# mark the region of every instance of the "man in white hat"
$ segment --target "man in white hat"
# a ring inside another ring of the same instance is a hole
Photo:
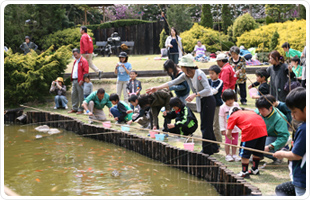
[[[221,69],[221,71],[219,75],[219,80],[220,78],[223,82],[223,88],[222,92],[223,92],[227,89],[230,89],[235,90],[235,86],[237,78],[235,74],[235,71],[233,67],[228,63],[228,59],[224,53],[218,54],[216,60],[218,65]]]

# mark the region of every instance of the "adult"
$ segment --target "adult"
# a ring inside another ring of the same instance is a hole
[[[287,95],[287,91],[284,91],[284,87],[286,83],[289,80],[288,75],[290,75],[290,78],[293,79],[295,78],[295,74],[290,72],[288,65],[284,63],[284,57],[276,50],[271,51],[268,56],[269,58],[269,63],[273,65],[267,68],[267,72],[270,77],[270,94],[274,96],[277,100],[284,102]]]
[[[30,37],[29,36],[25,36],[25,42],[23,42],[20,46],[20,48],[24,51],[24,55],[25,55],[30,52],[31,48],[32,49],[35,51],[36,51],[38,47],[35,43],[30,41]]]
[[[203,139],[206,139],[216,141],[215,136],[213,130],[213,123],[214,115],[216,104],[212,91],[205,73],[196,66],[193,61],[194,59],[192,55],[189,54],[182,57],[179,65],[184,73],[177,78],[173,80],[159,86],[147,89],[147,93],[153,93],[160,89],[169,87],[178,84],[182,83],[183,81],[187,81],[188,85],[192,88],[193,94],[189,95],[186,99],[186,101],[191,102],[196,97],[196,106],[197,110],[200,114],[201,122],[201,130]],[[202,152],[203,153],[211,155],[218,152],[218,148],[217,144],[203,141],[202,144],[203,149]]]
[[[206,49],[205,45],[202,45],[201,41],[198,41],[194,48],[195,56],[195,60],[198,61],[202,60],[203,61],[207,61],[208,59],[206,55]]]
[[[165,42],[165,45],[168,50],[168,58],[172,60],[176,64],[178,64],[179,60],[182,56],[182,46],[181,37],[179,37],[175,28],[173,27],[172,26],[170,36],[168,36]]]
[[[72,50],[74,56],[76,60],[74,62],[71,75],[72,87],[71,95],[72,103],[72,110],[67,113],[71,113],[82,114],[83,110],[82,103],[84,99],[83,93],[83,89],[82,84],[84,83],[83,78],[84,74],[88,74],[89,70],[89,66],[87,60],[80,54],[80,50],[76,48]]]
[[[110,111],[109,115],[112,116],[113,116],[111,113],[112,104],[110,100],[109,101],[109,96],[102,87],[96,91],[92,92],[87,98],[85,98],[82,105],[86,111],[86,113],[89,117],[89,123],[93,123],[92,119],[93,120],[99,120],[103,121],[107,119],[103,110],[103,109],[106,105],[108,107]]]
[[[80,31],[80,32],[82,35],[80,41],[80,51],[84,58],[86,58],[86,59],[88,63],[90,68],[92,68],[98,75],[100,80],[102,73],[102,71],[97,68],[93,63],[92,61],[93,47],[93,43],[92,39],[87,33],[87,27],[85,26],[81,26]]]
[[[240,47],[240,51],[239,55],[243,57],[248,61],[250,61],[252,57],[252,55],[250,51],[246,49],[242,44]]]
[[[54,80],[51,85],[50,92],[54,92],[56,95],[54,99],[55,101],[55,105],[54,109],[57,109],[62,107],[66,109],[68,109],[67,105],[68,101],[66,97],[66,86],[64,84],[63,79],[62,77],[58,77],[55,82]]]
[[[233,67],[228,63],[228,59],[224,53],[217,55],[216,60],[217,64],[221,69],[221,71],[219,75],[219,80],[220,78],[223,82],[223,88],[222,92],[223,92],[227,89],[231,89],[234,91],[237,78],[235,74],[235,71]]]
[[[233,46],[230,48],[230,52],[231,56],[228,61],[231,66],[235,69],[237,79],[235,87],[236,94],[239,86],[240,96],[240,101],[242,105],[247,105],[247,101],[246,96],[247,98],[246,83],[247,78],[246,73],[246,61],[244,57],[240,56],[239,55],[240,51],[239,47],[235,46]]]
[[[174,90],[177,97],[186,105],[186,101],[184,100],[188,97],[190,90],[190,88],[187,82],[185,81],[181,82],[183,83],[169,87],[169,91]],[[164,64],[164,69],[171,78],[173,80],[177,78],[182,74],[184,73],[182,71],[172,60],[168,59]]]

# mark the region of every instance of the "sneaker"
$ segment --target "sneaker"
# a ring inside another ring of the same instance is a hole
[[[103,72],[100,70],[98,74],[99,80],[101,79],[101,76]]]
[[[55,105],[54,109],[56,110],[57,108]]]
[[[233,157],[231,155],[227,155],[225,158],[225,159],[227,162],[231,162],[234,161]]]
[[[258,168],[255,170],[254,170],[251,168],[252,169],[248,170],[249,175],[259,175],[259,169]]]
[[[241,158],[239,156],[235,155],[233,155],[232,158],[233,158],[235,162],[237,162],[241,161]]]
[[[277,159],[273,161],[272,164],[277,165],[281,164],[282,163],[282,159]]]
[[[250,178],[250,176],[249,172],[242,172],[242,171],[238,173],[237,176],[245,178]]]
[[[68,108],[67,104],[65,107],[66,111]]]

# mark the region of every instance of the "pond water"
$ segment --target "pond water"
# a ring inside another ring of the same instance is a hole
[[[61,134],[52,135],[38,139],[36,139],[36,135],[45,135],[36,131],[34,125],[5,125],[4,130],[4,184],[19,194],[25,196],[132,196],[136,195],[143,196],[217,196],[219,195],[212,185],[203,180],[177,169],[165,166],[159,162],[153,160],[134,152],[115,145],[80,136],[72,132],[61,130]],[[111,175],[114,170],[120,171],[120,175],[115,177]]]

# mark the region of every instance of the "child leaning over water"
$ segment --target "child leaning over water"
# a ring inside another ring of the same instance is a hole
[[[133,111],[130,107],[126,102],[122,101],[119,100],[119,96],[116,94],[111,94],[109,98],[109,99],[113,105],[116,105],[110,109],[111,112],[114,117],[115,121],[116,119],[117,123],[120,123],[125,122],[130,125],[132,123],[132,119]]]
[[[223,93],[222,98],[225,103],[224,104],[220,106],[219,113],[219,120],[220,130],[222,135],[225,135],[225,143],[227,144],[231,144],[238,145],[238,139],[240,130],[236,125],[232,131],[232,134],[233,140],[230,140],[226,135],[227,126],[227,122],[229,117],[229,110],[233,107],[238,107],[239,105],[235,100],[235,95],[234,91],[230,89],[226,89]],[[236,154],[237,148],[235,147],[231,147],[227,145],[225,145],[225,149],[226,155],[225,160],[229,162],[236,161],[240,161],[241,159]],[[231,155],[230,152],[230,147],[231,149]]]

